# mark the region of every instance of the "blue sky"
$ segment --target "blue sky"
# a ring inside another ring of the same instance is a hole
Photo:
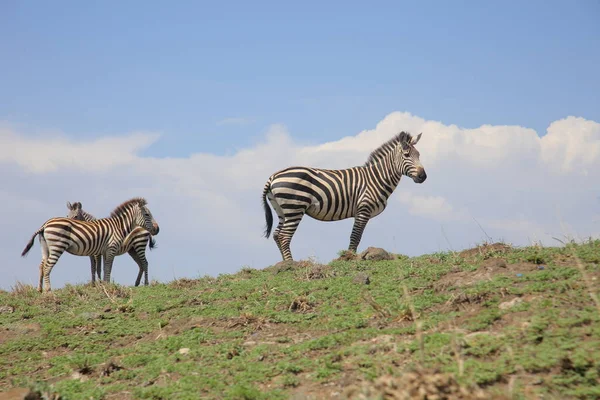
[[[128,1],[84,2],[69,1],[47,2],[4,0],[0,5],[0,119],[22,127],[61,131],[71,137],[93,137],[137,130],[161,132],[160,142],[146,151],[147,156],[185,156],[196,151],[225,154],[254,143],[271,123],[284,123],[298,142],[317,143],[350,135],[372,126],[390,112],[403,109],[425,118],[471,128],[486,124],[513,124],[534,128],[542,135],[550,122],[571,114],[600,121],[600,4],[596,1],[475,1],[369,2],[303,2],[292,5],[275,2]]]
[[[146,197],[161,227],[157,250],[149,252],[150,278],[159,280],[234,272],[243,266],[262,268],[281,260],[274,241],[261,238],[265,221],[259,194],[271,173],[294,164],[336,169],[364,163],[369,152],[401,130],[424,133],[418,147],[429,177],[422,186],[404,179],[381,215],[368,223],[358,251],[372,245],[409,255],[468,248],[491,237],[521,246],[536,243],[556,245],[554,238],[600,237],[600,28],[599,1],[512,1],[328,2],[210,2],[106,1],[101,2],[4,0],[0,4],[0,220],[12,229],[0,230],[0,286],[7,289],[17,280],[36,285],[39,257],[39,243],[26,259],[19,256],[31,234],[48,218],[66,215],[65,201],[81,201],[85,209],[97,217],[107,216],[118,203],[135,196]],[[293,257],[328,262],[347,246],[353,220],[327,224],[305,217],[291,242]],[[53,287],[90,280],[88,258],[63,255],[52,275]],[[115,261],[114,280],[132,285],[138,268],[126,255]]]

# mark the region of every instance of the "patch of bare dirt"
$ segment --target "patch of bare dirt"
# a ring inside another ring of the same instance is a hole
[[[453,375],[441,373],[437,371],[430,371],[424,370],[422,371],[408,372],[398,377],[387,375],[379,377],[373,382],[366,382],[361,385],[353,385],[347,388],[343,394],[343,398],[350,399],[365,399],[378,398],[396,400],[430,399],[445,400],[477,400],[500,399],[500,397],[493,397],[478,388],[467,387],[458,384]]]
[[[299,296],[292,301],[288,309],[290,311],[302,313],[306,313],[312,311],[315,305],[305,296]]]
[[[465,259],[473,259],[479,256],[483,257],[485,259],[503,254],[511,250],[511,246],[506,244],[497,242],[497,243],[490,244],[486,243],[471,249],[467,249],[460,252],[459,256]]]
[[[450,287],[462,287],[469,286],[482,281],[490,280],[495,276],[501,275],[506,276],[517,276],[520,274],[538,271],[537,264],[521,262],[513,264],[507,264],[505,260],[500,258],[491,258],[483,261],[479,268],[475,271],[462,271],[450,272],[437,281],[434,285],[435,291],[443,291]]]
[[[39,323],[16,323],[0,328],[0,344],[2,344],[17,337],[27,335],[34,337],[38,336],[40,334],[41,326]]]
[[[177,335],[188,330],[199,328],[214,327],[218,322],[218,320],[198,317],[193,317],[189,318],[184,318],[170,321],[167,325],[160,328],[146,335],[140,339],[141,342],[158,340]],[[121,344],[124,346],[130,345],[131,341],[127,338],[127,343]]]
[[[314,264],[307,269],[306,276],[306,280],[314,280],[330,278],[336,276],[336,272],[331,266],[318,264]]]
[[[352,251],[346,250],[342,252],[341,252],[340,256],[336,259],[333,261],[353,261],[358,259],[358,255]]]
[[[173,288],[179,289],[190,288],[198,285],[199,284],[199,280],[194,279],[182,278],[173,281],[169,283],[169,286]]]

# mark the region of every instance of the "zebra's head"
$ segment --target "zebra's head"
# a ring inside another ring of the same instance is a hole
[[[115,209],[110,215],[111,218],[116,218],[120,219],[132,229],[138,226],[147,229],[152,236],[159,234],[159,228],[158,224],[150,211],[144,198],[133,198],[126,201],[117,207]]]
[[[67,215],[67,218],[79,220],[84,220],[84,219],[81,202],[75,202],[71,204],[70,202],[67,202],[67,207],[69,211]]]
[[[398,146],[397,159],[401,173],[406,176],[410,177],[416,183],[422,183],[428,178],[424,168],[419,159],[420,153],[414,146],[417,144],[421,137],[422,133],[420,133],[415,137],[403,132],[400,136],[400,145]]]
[[[149,231],[152,236],[159,234],[159,226],[146,204],[140,204],[138,211],[135,215],[135,224],[144,228]]]

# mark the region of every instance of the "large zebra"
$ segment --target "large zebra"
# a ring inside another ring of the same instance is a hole
[[[421,138],[421,132],[415,137],[403,131],[373,151],[364,165],[346,169],[336,170],[302,167],[292,167],[281,170],[270,176],[264,187],[262,198],[266,221],[265,237],[269,237],[273,223],[273,217],[266,200],[268,199],[279,217],[279,223],[273,233],[273,237],[281,253],[283,260],[293,260],[290,248],[291,239],[304,215],[323,221],[336,221],[353,217],[355,219],[350,239],[348,250],[356,252],[364,230],[369,220],[380,214],[386,207],[387,201],[399,183],[401,176],[405,175],[411,178],[417,183],[422,183],[428,178],[419,158],[419,153],[415,146]]]
[[[141,227],[136,227],[127,237],[123,242],[119,251],[115,256],[121,255],[127,252],[133,259],[139,267],[139,271],[138,276],[135,282],[135,286],[139,286],[143,272],[145,279],[144,284],[148,286],[148,262],[145,254],[146,244],[152,250],[155,246],[155,241],[151,234],[145,229]],[[73,203],[67,202],[68,213],[66,218],[69,218],[91,222],[97,220],[94,216],[83,210],[81,202],[75,202]],[[101,255],[90,256],[92,281],[95,282],[95,274],[97,271],[98,279],[101,279]]]
[[[21,255],[25,256],[33,246],[35,237],[39,235],[42,254],[38,291],[43,291],[44,285],[47,291],[52,291],[49,277],[52,269],[62,254],[66,251],[71,254],[85,256],[101,254],[104,259],[104,281],[109,282],[114,256],[120,252],[124,242],[128,241],[136,227],[144,228],[154,235],[158,234],[159,228],[148,207],[145,198],[133,198],[116,207],[109,217],[89,222],[62,217],[53,218],[47,221],[34,233]]]

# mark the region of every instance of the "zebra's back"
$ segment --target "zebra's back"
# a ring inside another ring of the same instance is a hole
[[[277,172],[271,176],[271,192],[274,197],[280,199],[286,199],[282,207],[286,208],[286,215],[291,209],[304,207],[308,215],[316,219],[324,221],[334,221],[353,217],[356,210],[356,202],[365,189],[364,174],[361,167],[356,167],[337,170],[306,167],[291,167]]]

